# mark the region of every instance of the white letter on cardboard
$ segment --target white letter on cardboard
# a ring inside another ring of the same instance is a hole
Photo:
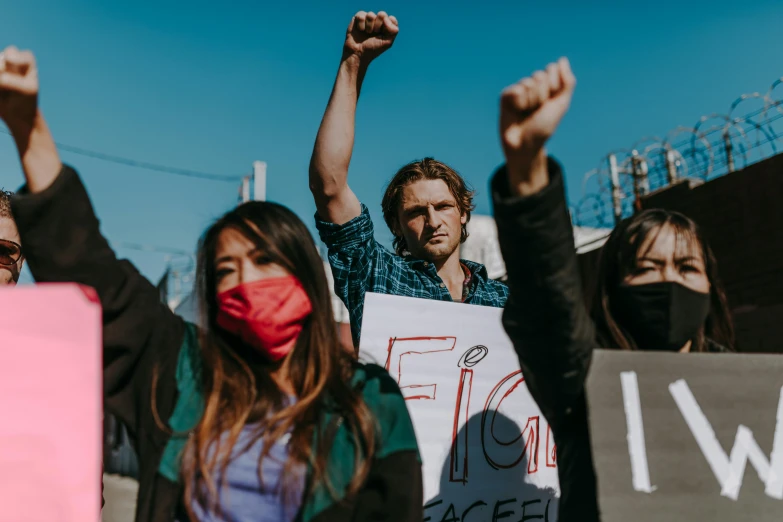
[[[651,493],[657,488],[651,485],[647,458],[639,391],[636,371],[621,372],[621,380],[627,426],[627,438],[631,465],[633,486],[636,491]]]
[[[747,462],[755,468],[761,481],[766,484],[765,493],[772,498],[783,499],[783,388],[778,407],[771,460],[767,459],[755,440],[751,430],[741,424],[738,428],[731,454],[727,456],[720,444],[711,425],[702,411],[686,382],[681,379],[669,385],[669,389],[677,405],[721,487],[721,495],[734,500],[738,498]]]

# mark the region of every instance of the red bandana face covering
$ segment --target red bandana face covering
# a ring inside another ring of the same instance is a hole
[[[217,295],[218,309],[216,321],[218,326],[241,339],[272,361],[278,361],[291,352],[302,329],[304,321],[312,313],[312,305],[305,291],[298,280],[291,276],[264,279],[239,285]]]

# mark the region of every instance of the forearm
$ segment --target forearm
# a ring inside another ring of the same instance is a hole
[[[10,129],[16,144],[23,170],[26,178],[28,190],[32,193],[41,192],[50,186],[60,173],[62,166],[55,143],[43,116],[39,110],[30,126],[16,127]]]
[[[355,55],[342,58],[330,99],[318,132],[310,165],[310,187],[317,201],[337,197],[347,186],[347,176],[354,143],[356,109],[362,82],[367,68]]]
[[[499,243],[507,267],[510,296],[503,317],[504,326],[515,347],[531,391],[550,422],[557,422],[581,395],[595,342],[594,326],[585,309],[577,258],[573,243],[573,233],[565,201],[562,174],[555,161],[550,161],[547,168],[550,181],[544,188],[531,196],[519,198],[507,189],[513,184],[502,169],[496,174],[492,184]]]
[[[520,157],[509,157],[507,160],[507,168],[510,193],[515,196],[520,197],[531,196],[540,192],[549,184],[549,175],[547,167],[548,161],[546,149],[542,146],[530,157],[523,155]]]

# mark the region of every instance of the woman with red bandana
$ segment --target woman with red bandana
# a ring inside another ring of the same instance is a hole
[[[202,315],[201,327],[185,322],[160,303],[157,290],[130,263],[117,259],[100,232],[89,198],[76,172],[60,162],[54,142],[38,107],[38,79],[33,55],[9,47],[0,58],[0,114],[16,141],[27,183],[12,203],[31,271],[37,281],[71,281],[94,287],[103,305],[105,407],[127,425],[139,455],[139,491],[136,520],[153,522],[230,520],[238,522],[370,520],[419,521],[423,518],[421,465],[412,424],[396,383],[379,367],[357,363],[338,341],[324,268],[305,225],[288,209],[273,203],[251,202],[226,214],[207,230],[199,243],[197,289]]]

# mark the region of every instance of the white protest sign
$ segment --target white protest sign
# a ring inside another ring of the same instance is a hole
[[[558,487],[554,441],[548,425],[525,386],[516,354],[500,323],[503,309],[455,303],[368,293],[365,299],[360,351],[360,359],[384,366],[400,386],[413,421],[423,462],[425,506],[424,521],[467,522],[482,520],[556,520]]]

